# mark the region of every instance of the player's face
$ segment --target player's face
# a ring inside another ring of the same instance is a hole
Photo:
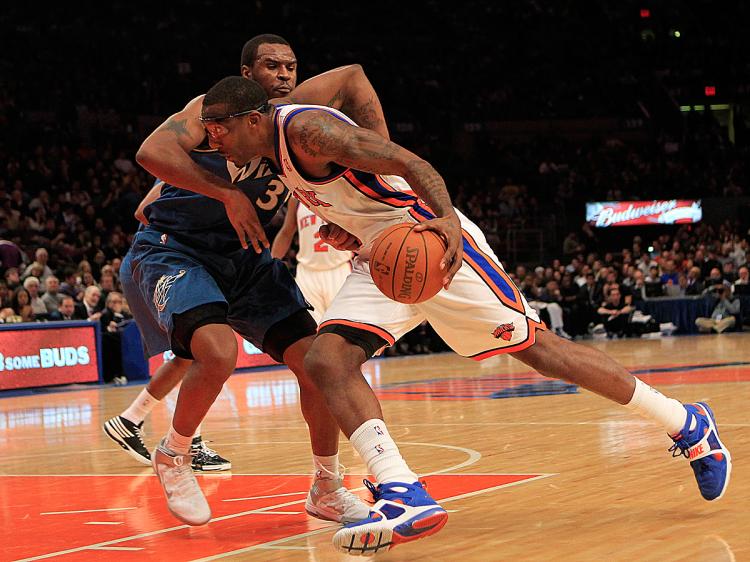
[[[237,166],[243,166],[257,155],[256,150],[253,127],[260,114],[255,111],[251,114],[245,114],[216,121],[207,121],[203,123],[211,148],[216,149],[223,157]],[[226,106],[222,104],[206,107],[205,113],[209,115],[220,115],[225,112]]]
[[[297,80],[297,60],[292,50],[288,45],[276,44],[263,44],[258,47],[256,58],[251,67],[244,66],[242,70],[245,77],[253,79],[262,86],[270,98],[286,97],[296,86]]]

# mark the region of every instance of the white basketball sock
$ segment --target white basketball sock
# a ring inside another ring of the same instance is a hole
[[[390,436],[384,422],[378,419],[372,419],[365,422],[353,432],[350,438],[352,445],[362,458],[378,483],[397,482],[413,483],[417,481],[417,475],[411,471],[401,455],[396,445]]]
[[[315,474],[317,478],[319,473],[321,478],[337,478],[339,475],[339,458],[338,454],[327,456],[321,456],[313,454],[314,475]]]
[[[121,415],[123,417],[136,424],[140,424],[151,411],[160,401],[151,395],[145,387],[131,404]]]
[[[183,436],[176,431],[172,425],[170,428],[166,436],[166,440],[165,445],[174,452],[181,454],[188,454],[192,440],[192,436]]]
[[[630,401],[624,406],[633,410],[643,417],[648,418],[662,425],[669,435],[674,436],[681,432],[687,419],[687,412],[684,406],[679,401],[665,396],[639,379],[635,378],[636,383],[634,393]]]

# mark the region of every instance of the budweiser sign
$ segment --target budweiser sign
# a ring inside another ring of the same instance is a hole
[[[587,203],[586,208],[587,221],[598,227],[668,224],[695,223],[701,220],[702,216],[701,200],[653,200],[651,201],[631,201]]]

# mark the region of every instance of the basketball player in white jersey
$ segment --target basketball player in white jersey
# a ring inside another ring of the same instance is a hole
[[[306,300],[314,309],[310,312],[318,324],[352,270],[351,263],[353,255],[351,251],[341,251],[334,248],[321,239],[320,228],[324,223],[321,219],[306,207],[300,204],[296,198],[290,198],[284,223],[273,241],[271,252],[274,258],[283,259],[290,247],[295,230],[298,234],[298,243],[299,249],[296,255],[297,266],[295,279]]]
[[[360,366],[382,345],[390,345],[425,318],[457,353],[479,360],[498,353],[509,353],[548,377],[564,378],[631,409],[662,426],[674,441],[672,452],[689,458],[702,496],[709,501],[720,498],[727,487],[731,466],[730,455],[719,439],[713,413],[705,403],[683,405],[638,380],[605,353],[558,337],[545,329],[486,242],[481,231],[452,206],[444,181],[432,166],[404,148],[355,125],[342,113],[322,106],[269,105],[263,88],[251,81],[228,76],[210,89],[203,100],[202,117],[211,144],[238,166],[261,154],[274,162],[281,177],[299,199],[323,219],[348,231],[363,243],[352,272],[324,317],[316,338],[305,359],[305,369],[323,391],[330,410],[379,484],[369,484],[376,501],[368,519],[342,527],[333,537],[335,547],[350,554],[368,554],[438,532],[447,520],[447,513],[426,493],[390,438],[378,400],[361,373]],[[417,223],[415,230],[433,229],[444,237],[448,247],[442,261],[444,290],[422,304],[408,305],[389,300],[377,289],[370,275],[366,258],[370,244],[386,227],[402,222]]]

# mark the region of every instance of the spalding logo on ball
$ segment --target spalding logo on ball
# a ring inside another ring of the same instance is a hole
[[[407,304],[413,304],[423,302],[435,296],[442,289],[442,279],[446,273],[439,267],[446,250],[446,245],[443,239],[433,231],[414,232],[415,223],[400,223],[383,231],[374,243],[370,258],[370,272],[377,287],[390,299]]]

